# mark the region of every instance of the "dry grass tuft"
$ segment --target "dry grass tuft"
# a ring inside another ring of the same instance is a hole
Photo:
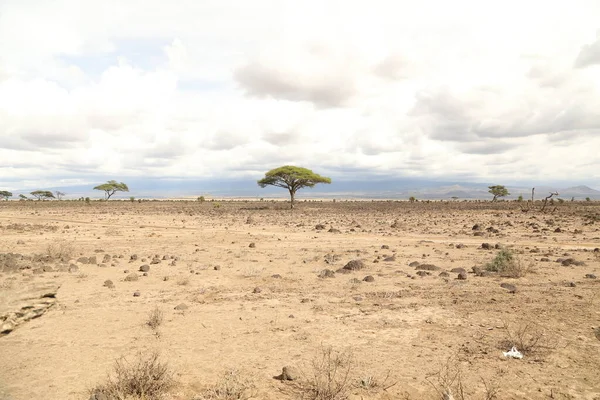
[[[198,396],[194,397],[194,400],[249,400],[255,396],[255,385],[250,379],[241,375],[239,371],[235,370],[230,370],[225,374],[221,380]]]
[[[164,317],[163,311],[156,307],[149,313],[147,322],[146,323],[151,329],[156,330],[162,324]]]
[[[64,240],[58,240],[49,244],[46,249],[47,255],[53,259],[64,261],[68,261],[73,258],[75,252],[75,248],[73,242],[69,242]]]
[[[172,372],[167,364],[160,361],[158,353],[154,352],[145,356],[140,352],[133,361],[127,361],[124,357],[115,361],[113,375],[109,374],[105,382],[90,390],[91,395],[102,396],[111,400],[162,400],[175,385]]]

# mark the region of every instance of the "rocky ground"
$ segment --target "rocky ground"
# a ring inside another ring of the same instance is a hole
[[[199,399],[231,370],[242,379],[253,399],[298,399],[317,371],[314,360],[331,353],[343,357],[350,399],[434,399],[449,387],[458,400],[458,386],[462,386],[467,398],[525,399],[600,399],[600,260],[600,204],[581,202],[557,204],[542,214],[539,203],[526,209],[518,202],[300,202],[293,212],[280,202],[57,202],[0,202],[0,399],[89,399],[91,389],[106,379],[116,359],[157,352],[174,372],[176,382],[167,399]],[[501,252],[512,254],[512,270],[496,272],[490,263]],[[503,356],[513,344],[525,355],[521,360]],[[153,312],[163,316],[156,326],[148,326]],[[294,381],[280,380],[284,365]]]

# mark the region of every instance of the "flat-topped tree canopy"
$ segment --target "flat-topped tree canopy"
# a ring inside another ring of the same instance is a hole
[[[0,198],[5,198],[3,199],[9,200],[7,199],[13,196],[13,193],[8,191],[0,191]]]
[[[319,183],[331,184],[331,178],[321,176],[306,168],[286,165],[269,171],[265,175],[265,177],[258,181],[257,184],[263,188],[267,186],[274,186],[288,189],[291,200],[291,208],[294,208],[294,198],[297,190],[306,187],[312,188]]]
[[[93,188],[95,190],[101,190],[105,192],[106,200],[107,200],[118,191],[129,192],[128,186],[125,183],[121,182],[120,183],[114,180],[111,180],[104,184],[100,185]]]

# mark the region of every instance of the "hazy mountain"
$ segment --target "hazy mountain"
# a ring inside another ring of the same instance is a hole
[[[297,195],[299,199],[306,198],[342,198],[407,199],[412,196],[418,199],[429,199],[448,200],[455,196],[459,199],[491,199],[492,195],[488,193],[488,183],[444,182],[411,178],[393,180],[359,180],[353,181],[345,180],[335,181],[330,185],[318,185],[313,188],[306,188],[299,191]],[[287,198],[288,194],[287,190],[272,187],[260,188],[253,179],[230,179],[226,180],[208,179],[144,179],[122,179],[129,185],[130,193],[117,193],[113,198],[128,198],[132,196],[136,198],[193,198],[202,195],[208,198],[241,197],[246,198]],[[587,197],[600,200],[600,192],[587,186],[580,185],[562,189],[548,186],[540,186],[535,188],[535,199],[542,199],[551,192],[559,191],[559,197],[569,201],[571,197],[581,201]],[[95,182],[90,184],[42,188],[37,189],[56,191],[57,189],[68,194],[64,198],[71,199],[82,197],[103,198],[103,192],[91,189],[101,182]],[[506,186],[511,194],[506,199],[516,199],[520,194],[527,200],[531,195],[531,187]],[[13,190],[15,199],[22,193],[29,196],[30,190]]]

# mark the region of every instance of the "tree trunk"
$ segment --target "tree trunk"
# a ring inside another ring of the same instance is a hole
[[[294,200],[295,192],[291,190],[288,192],[290,192],[290,196],[291,200],[290,209],[293,209],[294,207]]]

